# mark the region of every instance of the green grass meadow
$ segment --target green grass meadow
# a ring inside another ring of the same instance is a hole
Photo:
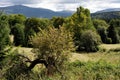
[[[64,77],[66,77],[61,79],[61,78],[59,74],[60,73],[57,73],[51,78],[47,80],[64,80],[62,79],[67,80],[120,80],[120,50],[119,52],[120,48],[120,44],[113,44],[105,45],[107,44],[103,44],[101,45],[100,46],[100,51],[99,51],[95,53],[88,53],[84,52],[76,53],[71,53],[72,55],[72,57],[71,57],[69,62],[67,63],[66,64],[66,69],[64,71]],[[31,54],[32,56],[31,50],[33,49],[25,48],[20,48],[20,52],[21,51],[23,50],[25,53],[29,53],[27,54],[25,55],[27,55]],[[44,68],[43,66],[39,65],[34,68],[34,71],[39,71],[39,69]],[[34,57],[30,56],[28,56],[32,59]],[[116,51],[117,50],[119,51]]]
[[[62,70],[63,74],[62,77],[57,71],[53,76],[47,77],[45,74],[45,68],[44,66],[40,64],[41,65],[36,65],[32,71],[28,73],[30,74],[24,74],[20,75],[16,78],[11,78],[11,80],[13,79],[14,80],[120,80],[120,44],[114,44],[116,45],[110,44],[108,45],[104,44],[103,44],[99,46],[100,48],[100,50],[98,52],[92,53],[81,52],[77,53],[71,53],[72,55],[69,61],[70,62],[67,62],[64,69]],[[32,60],[34,59],[34,53],[32,52],[32,48],[14,47],[14,49],[18,49],[18,52],[26,56]],[[2,76],[1,78],[0,76],[0,80],[9,80],[5,78],[7,77]],[[1,70],[0,72],[1,74],[6,70]],[[11,73],[10,73],[11,75],[13,74]],[[10,77],[12,76],[7,76]],[[15,72],[14,74],[16,74]]]

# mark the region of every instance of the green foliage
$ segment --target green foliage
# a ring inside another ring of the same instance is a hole
[[[120,42],[120,19],[113,19],[110,21],[110,25],[114,27],[116,31],[116,37],[118,38],[118,42]]]
[[[115,44],[120,42],[120,39],[118,34],[114,26],[112,25],[110,25],[108,29],[108,37],[111,38],[112,42],[112,44]]]
[[[114,49],[115,48],[109,50],[111,53],[111,51],[114,52],[120,52],[120,48],[116,48]]]
[[[60,17],[54,17],[52,18],[53,26],[56,28],[58,28],[63,25],[64,21],[64,18]]]
[[[10,43],[9,35],[10,31],[8,23],[8,17],[4,14],[1,13],[0,15],[0,70],[2,68],[1,65],[2,66],[1,62],[4,60],[5,56],[5,51],[4,51],[7,45],[11,44]]]
[[[8,23],[8,19],[6,15],[0,15],[0,51],[4,49],[6,45],[8,45],[10,41],[9,42],[10,38],[9,40],[9,35],[10,31]]]
[[[24,25],[20,24],[15,24],[15,25],[12,30],[12,32],[14,36],[14,42],[15,46],[20,46],[18,45],[24,46],[25,41],[24,43],[25,38],[24,40],[25,36],[24,31]]]
[[[88,52],[92,52],[90,51],[94,52],[98,51],[98,45],[100,44],[101,40],[98,34],[95,34],[97,33],[90,30],[89,31],[85,31],[81,36],[81,48],[82,46],[84,50]]]
[[[89,62],[91,61],[87,62],[82,62],[78,61],[70,63],[69,66],[68,70],[69,72],[68,71],[69,75],[67,76],[73,76],[71,80],[76,80],[74,79],[78,80],[80,79],[81,80],[119,80],[120,77],[119,72],[120,74],[119,66],[120,68],[119,63],[117,66],[117,64],[115,65],[108,63],[102,60],[95,62]],[[70,78],[71,77],[67,78],[70,79]]]
[[[64,74],[64,78],[61,79],[60,75],[57,73],[53,76],[52,77],[48,77],[44,75],[40,75],[41,73],[34,72],[30,72],[26,74],[22,74],[22,69],[20,72],[21,72],[21,75],[19,75],[15,77],[13,76],[12,78],[12,74],[16,71],[14,69],[12,73],[11,74],[11,78],[10,75],[7,75],[8,73],[5,75],[7,76],[3,76],[8,80],[12,80],[10,79],[17,80],[30,80],[28,79],[37,80],[100,80],[98,79],[103,80],[119,80],[120,76],[120,69],[119,71],[120,66],[119,66],[120,64],[116,64],[116,65],[106,62],[102,60],[95,62],[88,61],[90,62],[83,62],[77,61],[70,63],[67,64],[67,67]],[[28,74],[30,75],[27,75]]]
[[[46,61],[48,65],[48,72],[49,70],[52,71],[50,74],[54,73],[53,68],[54,66],[59,72],[59,68],[61,72],[64,69],[62,69],[65,62],[69,59],[70,55],[70,52],[73,51],[74,51],[74,46],[72,36],[72,34],[66,30],[65,29],[64,27],[61,27],[58,29],[52,27],[48,27],[50,28],[43,30],[41,29],[40,33],[36,34],[38,35],[33,36],[31,40],[34,48],[34,52],[35,52],[38,59],[41,59]],[[52,67],[49,67],[50,66]]]
[[[1,72],[0,74],[2,74],[1,77],[3,77],[7,80],[20,80],[21,76],[22,78],[24,74],[24,77],[28,75],[29,74],[27,68],[28,70],[27,64],[25,62],[24,58],[20,56],[18,50],[13,50],[13,48],[11,47],[9,48],[5,51],[5,58],[1,61],[0,65],[2,73]]]
[[[101,37],[102,42],[104,43],[111,44],[109,43],[115,44],[120,42],[120,33],[119,35],[120,27],[119,29],[120,24],[120,20],[118,19],[114,19],[110,20],[109,26],[110,25],[108,28],[108,24],[103,20],[94,19],[93,22],[95,27],[97,31]]]
[[[107,31],[108,25],[104,20],[94,19],[93,21],[94,27],[95,27],[97,31],[100,36],[103,43],[107,43]]]
[[[26,20],[26,17],[24,15],[18,14],[13,14],[9,15],[9,25],[11,30],[11,34],[15,35],[14,36],[14,40],[13,40],[15,45],[18,46],[18,45],[22,45],[23,47],[24,43],[24,24]]]
[[[112,19],[120,19],[120,11],[112,11],[114,12],[109,12],[97,13],[93,13],[91,14],[92,18],[97,19],[102,19],[107,21],[108,22]]]
[[[44,29],[49,25],[49,21],[46,19],[32,18],[28,18],[25,23],[25,30],[26,32],[30,30],[30,29],[34,29],[32,30],[37,33],[38,32],[40,31],[39,28]]]
[[[74,41],[76,46],[80,47],[81,38],[81,34],[84,33],[85,30],[93,30],[94,31],[95,30],[91,19],[89,10],[87,9],[82,8],[84,7],[81,7],[77,8],[76,14],[75,12],[71,17],[66,18],[64,25],[67,29],[74,33]],[[79,50],[78,48],[77,50]]]
[[[48,28],[46,27],[50,24],[48,19],[44,19],[34,18],[28,18],[25,23],[25,42],[26,44],[24,45],[29,46],[30,45],[29,42],[30,35],[31,36],[35,35],[34,34],[39,32],[41,27],[41,29],[43,29]]]
[[[110,25],[114,26],[115,27],[120,27],[120,19],[113,19],[110,21]]]
[[[112,44],[112,42],[111,38],[107,38],[107,42],[105,43],[109,44]]]
[[[74,42],[80,52],[82,49],[88,52],[94,52],[98,50],[98,46],[101,42],[100,37],[104,43],[119,43],[120,41],[120,30],[119,25],[120,27],[120,21],[119,19],[115,20],[111,20],[109,28],[108,25],[105,21],[96,19],[92,21],[91,19],[89,10],[82,7],[78,7],[76,12],[71,16],[66,18],[62,18],[60,17],[51,19],[52,24],[51,25],[50,20],[46,19],[32,18],[26,18],[25,16],[18,14],[12,15],[14,14],[8,16],[0,13],[0,79],[1,77],[5,80],[30,80],[28,79],[37,80],[111,80],[119,80],[120,78],[120,65],[118,61],[117,63],[119,64],[111,64],[101,60],[96,62],[82,62],[78,61],[69,63],[67,63],[71,55],[70,53],[75,50]],[[9,43],[9,36],[10,30],[11,28],[11,33],[14,34],[14,42],[16,46],[20,45],[24,46],[24,43],[26,47],[27,46],[32,45],[34,49],[32,50],[35,54],[34,55],[34,60],[32,61],[28,58],[18,54],[21,54],[16,50],[15,52],[13,48],[9,48],[9,47],[5,48]],[[40,63],[45,65],[45,67],[43,68],[40,67],[38,71],[39,72],[31,70],[29,65],[33,64],[31,63],[36,64],[32,66],[34,67],[37,63],[38,65]],[[118,52],[119,54],[120,48],[115,48],[117,49],[111,49],[108,51],[113,52]],[[108,49],[101,49],[102,53]],[[46,76],[52,74],[55,73],[52,77]],[[38,60],[38,62],[34,63],[35,60]],[[95,30],[95,29],[95,27],[98,33],[98,35]],[[25,63],[30,61],[30,64]],[[108,30],[108,36],[107,33],[107,28]],[[49,26],[54,26],[52,27],[47,27]],[[58,27],[60,26],[65,26],[63,27]]]
[[[12,14],[10,15],[9,16],[9,23],[11,30],[12,28],[15,24],[24,24],[24,23],[26,19],[27,18],[23,15],[19,14]]]

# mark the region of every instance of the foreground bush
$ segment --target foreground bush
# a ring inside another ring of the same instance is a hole
[[[27,64],[22,64],[18,62],[23,58],[21,58],[16,64],[16,61],[12,63],[14,65],[7,66],[6,64],[6,68],[4,65],[4,68],[1,72],[0,70],[0,74],[4,74],[0,79],[5,80],[119,80],[120,78],[120,63],[116,64],[112,64],[104,61],[102,60],[100,60],[96,62],[90,62],[92,61],[84,62],[76,61],[71,63],[67,63],[66,65],[66,69],[65,67],[63,77],[62,79],[61,76],[58,72],[54,72],[56,73],[52,76],[49,76],[49,77],[45,74],[45,70],[44,69],[46,68],[37,69],[37,71],[35,71],[33,70],[28,72],[28,71],[25,69],[29,67],[25,66]],[[13,58],[9,59],[12,60],[12,59]],[[17,58],[16,59],[17,61]]]
[[[47,28],[49,29],[45,29],[43,30],[41,29],[39,33],[32,37],[31,41],[34,48],[33,50],[36,56],[36,59],[32,61],[30,66],[29,67],[30,70],[34,68],[34,66],[38,64],[42,64],[46,67],[47,71],[47,75],[53,75],[53,73],[57,71],[58,72],[61,74],[62,74],[62,70],[64,65],[68,60],[70,56],[71,51],[74,51],[75,50],[74,47],[73,39],[72,34],[63,27],[60,27],[59,29],[52,27]]]

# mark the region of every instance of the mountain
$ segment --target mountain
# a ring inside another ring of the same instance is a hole
[[[95,12],[97,13],[92,13],[91,16],[92,18],[99,19],[103,19],[107,21],[110,21],[112,19],[120,19],[120,8],[114,8],[112,9],[108,9],[100,11]]]
[[[0,10],[6,11],[5,12],[5,13],[10,14],[22,14],[28,17],[34,17],[47,18],[52,18],[53,16],[57,16],[66,17],[71,15],[74,13],[71,11],[62,11],[56,12],[48,9],[40,8],[33,8],[21,5],[13,5],[15,6],[1,7],[0,6]]]
[[[107,9],[95,12],[98,13],[109,12],[120,11],[120,8],[111,8]]]

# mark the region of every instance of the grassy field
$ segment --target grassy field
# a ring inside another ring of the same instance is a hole
[[[120,49],[120,44],[103,44],[99,46],[101,47],[99,48],[106,50],[104,51],[100,51],[93,53],[79,52],[81,53],[71,53],[72,55],[71,59],[70,57],[71,62],[73,62],[77,60],[85,62],[90,61],[95,61],[95,62],[100,60],[104,60],[111,63],[115,63],[115,64],[120,62],[120,51],[114,52],[115,51],[111,51],[109,50]],[[33,59],[34,54],[30,51],[32,51],[32,48],[27,48],[21,47],[23,48],[19,47],[18,48],[18,49],[20,53],[25,55],[29,57],[29,58],[33,60],[34,58]]]
[[[66,66],[65,69],[62,70],[64,74],[64,77],[61,78],[61,75],[58,73],[57,73],[53,76],[52,77],[48,77],[44,74],[45,68],[43,65],[38,65],[34,67],[34,70],[33,68],[30,74],[29,72],[29,76],[23,75],[18,75],[20,76],[16,78],[18,79],[9,79],[12,80],[120,80],[120,44],[103,44],[101,45],[100,46],[100,51],[93,53],[94,52],[88,53],[86,52],[72,53],[72,57],[71,57],[69,62],[64,66]],[[28,57],[32,60],[34,60],[34,53],[32,52],[32,48],[16,47],[14,47],[14,49],[18,49],[19,53],[24,55]],[[18,69],[20,68],[16,68],[15,68],[14,72],[15,71],[17,70],[19,73]],[[7,77],[11,77],[11,73],[9,76],[8,75],[7,73]],[[7,80],[3,78],[2,80]],[[21,70],[20,71],[21,73]]]
[[[99,46],[102,48],[104,48],[108,50],[113,49],[120,48],[120,44],[103,44]]]

